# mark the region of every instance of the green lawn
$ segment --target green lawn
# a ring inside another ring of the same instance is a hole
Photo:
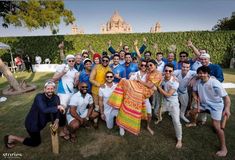
[[[226,158],[219,158],[215,156],[215,152],[218,150],[219,144],[216,135],[212,130],[211,121],[209,117],[206,126],[199,126],[195,128],[185,128],[183,123],[183,147],[179,150],[175,149],[175,136],[173,126],[169,116],[164,115],[162,123],[156,126],[152,123],[155,133],[153,137],[145,130],[146,122],[142,123],[141,133],[138,137],[128,133],[127,132],[123,138],[119,136],[117,127],[111,130],[106,129],[104,123],[100,121],[99,130],[81,128],[77,133],[78,138],[78,142],[74,144],[60,139],[60,154],[56,156],[51,153],[51,142],[49,129],[47,126],[42,132],[42,144],[38,147],[32,148],[21,145],[17,145],[13,150],[5,149],[2,139],[5,134],[16,134],[22,136],[28,135],[24,128],[24,119],[31,106],[34,97],[36,93],[41,92],[44,82],[52,76],[52,73],[39,73],[31,74],[24,72],[22,73],[16,73],[17,79],[20,80],[24,79],[37,85],[38,89],[32,92],[16,96],[10,96],[6,102],[0,103],[0,145],[1,143],[0,159],[4,159],[4,155],[7,153],[19,154],[23,155],[20,159],[30,160],[28,159],[43,159],[58,159],[65,160],[69,159],[73,160],[82,159],[98,159],[131,160],[145,159],[148,160],[152,159],[157,160],[163,160],[167,159],[174,160],[201,160],[222,159],[231,160],[235,159],[235,118],[233,114],[235,111],[234,107],[235,101],[235,89],[227,89],[232,101],[231,109],[232,115],[227,124],[227,127],[225,131],[227,141],[227,145],[229,152]],[[225,69],[225,82],[231,82],[235,83],[235,70]],[[0,78],[0,90],[4,88],[7,85],[6,78]]]

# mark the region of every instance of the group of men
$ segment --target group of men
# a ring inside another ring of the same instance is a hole
[[[94,62],[89,58],[89,53],[85,51],[81,54],[71,55],[67,55],[65,64],[60,65],[51,80],[44,85],[44,93],[38,94],[35,98],[33,105],[26,119],[25,125],[30,137],[24,138],[12,135],[8,135],[4,137],[4,141],[7,148],[13,148],[16,142],[21,142],[26,145],[31,146],[35,146],[39,145],[41,141],[40,132],[45,126],[47,122],[54,121],[55,127],[59,127],[61,137],[72,142],[76,142],[76,132],[81,126],[90,127],[90,123],[93,123],[94,128],[98,128],[98,123],[99,117],[106,122],[107,128],[111,129],[114,125],[114,117],[121,116],[118,109],[112,106],[109,100],[112,96],[113,92],[120,92],[116,88],[118,83],[124,79],[128,80],[136,73],[136,79],[131,80],[137,81],[142,85],[140,73],[146,73],[146,77],[148,78],[152,65],[163,75],[162,82],[152,87],[154,93],[150,99],[154,112],[152,113],[158,116],[158,120],[156,124],[162,120],[161,113],[168,111],[173,123],[177,140],[176,148],[182,148],[182,126],[180,119],[187,123],[188,127],[197,126],[195,121],[190,123],[189,119],[185,117],[187,108],[190,103],[190,95],[195,103],[194,108],[195,114],[208,112],[211,116],[213,125],[220,141],[220,150],[215,154],[218,156],[226,156],[227,150],[225,143],[225,138],[223,129],[221,129],[221,122],[224,117],[229,118],[230,114],[230,99],[228,95],[221,85],[224,79],[222,69],[217,65],[211,63],[209,54],[204,50],[198,50],[189,39],[187,44],[194,52],[196,58],[188,59],[189,54],[186,52],[179,52],[179,62],[175,61],[174,53],[169,53],[167,58],[163,58],[163,52],[156,52],[156,59],[152,59],[152,53],[148,51],[143,52],[146,48],[146,39],[139,50],[137,41],[134,42],[135,52],[130,53],[128,45],[124,45],[122,50],[118,52],[112,47],[110,40],[108,50],[112,53],[110,57],[106,54],[98,56],[99,62]],[[124,136],[124,128],[120,125],[120,135]],[[53,94],[55,91],[55,82],[58,82],[57,95]],[[146,98],[142,98],[143,106],[147,107]],[[153,135],[153,131],[148,124],[150,133]],[[146,67],[141,72],[137,73],[142,67]],[[139,63],[139,65],[133,61],[134,57]],[[206,115],[201,121],[206,122]],[[187,90],[191,87],[193,94]],[[145,111],[149,109],[143,107]]]

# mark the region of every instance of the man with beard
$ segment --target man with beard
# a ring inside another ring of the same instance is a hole
[[[57,129],[60,126],[65,126],[65,122],[64,124],[63,121],[60,121],[61,114],[66,112],[65,111],[62,105],[60,105],[60,100],[58,96],[54,94],[55,88],[55,83],[50,81],[49,81],[45,83],[44,88],[44,93],[41,93],[37,94],[35,98],[31,108],[26,118],[25,123],[25,127],[29,135],[30,136],[25,138],[13,135],[6,135],[4,138],[5,147],[10,149],[11,148],[15,147],[16,142],[19,142],[27,146],[35,147],[39,145],[40,145],[41,141],[40,131],[46,126],[48,122],[53,122],[53,128]]]
[[[72,143],[76,142],[76,134],[75,134],[77,130],[80,126],[85,125],[85,127],[87,123],[86,123],[91,117],[91,119],[95,119],[99,114],[96,112],[94,112],[94,105],[92,96],[89,94],[87,92],[88,87],[86,83],[82,82],[79,86],[79,91],[72,96],[70,100],[69,107],[70,105],[69,111],[68,111],[66,116],[68,124],[70,128],[70,131],[71,135],[70,140]]]
[[[125,69],[126,76],[125,74],[126,77],[124,78],[129,79],[131,75],[131,74],[138,71],[139,70],[138,68],[138,64],[136,64],[132,62],[131,53],[126,53],[125,56],[125,63],[122,65]]]
[[[109,64],[110,60],[108,56],[103,56],[101,62],[102,60],[101,64],[97,64],[92,70],[91,74],[90,75],[90,81],[92,85],[92,91],[91,89],[93,100],[94,98],[95,110],[95,111],[99,112],[100,108],[99,107],[99,88],[104,86],[105,80],[105,74],[109,71],[111,71],[111,67],[110,69]],[[98,118],[94,120],[95,124],[94,125],[95,128],[98,128]]]
[[[120,79],[125,77],[125,68],[119,63],[120,59],[120,56],[118,54],[114,54],[113,59],[113,64],[110,65],[110,69],[111,67],[113,74],[114,72],[114,80],[112,80],[116,83],[117,83],[121,80]]]

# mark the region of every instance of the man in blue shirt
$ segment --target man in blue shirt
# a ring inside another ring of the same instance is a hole
[[[137,72],[138,70],[138,65],[136,63],[132,63],[131,53],[126,53],[125,56],[125,63],[122,65],[125,69],[125,74],[126,72],[125,78],[128,79],[129,79],[131,71],[132,72]]]
[[[165,64],[169,64],[169,63],[173,64],[174,68],[175,71],[177,68],[177,62],[173,59],[175,59],[175,57],[174,53],[168,53],[167,59],[165,58],[161,59],[163,60]]]
[[[91,89],[92,85],[90,81],[89,82],[90,75],[92,68],[92,61],[88,58],[87,58],[82,62],[84,63],[84,67],[85,67],[82,71],[79,76],[79,83],[85,82],[86,83],[88,87],[87,91],[90,95],[91,93]]]
[[[121,78],[124,78],[126,74],[125,73],[125,68],[119,63],[120,57],[118,54],[115,54],[113,57],[113,64],[110,65],[110,67],[112,71],[114,74],[114,82],[117,83],[119,82]]]
[[[210,55],[207,53],[203,53],[203,55],[202,53],[200,57],[200,61],[203,67],[204,66],[208,66],[210,69],[210,76],[214,76],[216,79],[222,83],[224,81],[224,77],[223,72],[220,66],[219,65],[210,63]]]
[[[25,127],[29,135],[30,136],[25,138],[13,135],[6,135],[4,138],[5,147],[7,148],[11,148],[15,147],[15,142],[19,142],[25,145],[33,147],[39,146],[41,142],[41,138],[40,134],[41,130],[45,127],[48,122],[53,122],[53,128],[56,129],[60,126],[65,126],[65,120],[62,120],[62,112],[64,115],[65,111],[64,106],[60,105],[60,101],[59,97],[55,94],[54,95],[55,89],[55,83],[50,81],[45,84],[44,89],[44,93],[41,93],[37,94],[35,98],[31,108],[26,118],[25,123]]]

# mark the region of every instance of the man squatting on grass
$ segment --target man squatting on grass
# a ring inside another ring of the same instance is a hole
[[[193,87],[193,97],[196,102],[197,102],[197,106],[195,107],[194,112],[196,116],[193,118],[193,122],[188,125],[189,126],[196,126],[196,118],[198,114],[199,113],[204,112],[209,112],[211,116],[212,120],[212,124],[216,131],[218,138],[220,142],[220,149],[216,154],[217,156],[222,157],[226,156],[228,151],[226,146],[225,137],[223,129],[221,129],[221,120],[223,115],[223,118],[229,118],[230,114],[230,108],[231,102],[229,97],[227,93],[220,82],[216,78],[212,77],[210,77],[210,68],[207,66],[202,66],[197,69],[197,72],[199,79]]]
[[[25,123],[25,127],[29,135],[30,136],[25,138],[13,135],[8,135],[4,136],[4,141],[6,149],[7,148],[11,148],[15,147],[15,143],[18,142],[22,143],[25,145],[35,147],[39,145],[40,145],[41,141],[40,131],[45,127],[47,123],[52,121],[53,123],[53,128],[57,129],[60,126],[65,126],[65,121],[60,121],[60,119],[61,115],[66,112],[65,111],[62,105],[60,105],[60,101],[59,97],[55,94],[54,95],[55,87],[55,83],[50,81],[49,81],[45,83],[44,88],[44,93],[38,93],[35,98],[33,102],[32,106],[26,118]]]

